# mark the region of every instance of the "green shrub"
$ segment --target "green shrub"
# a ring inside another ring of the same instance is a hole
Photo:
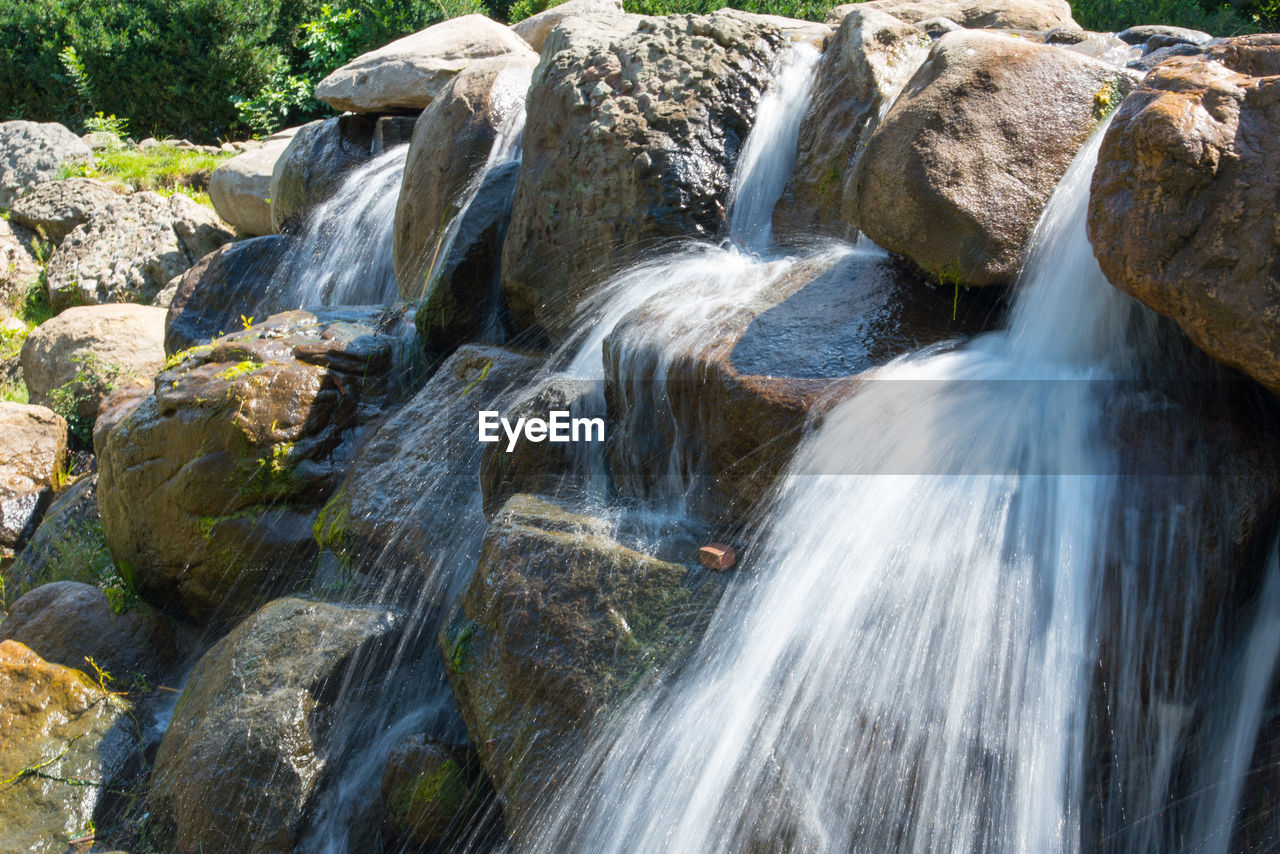
[[[1119,31],[1138,24],[1165,24],[1202,30],[1217,35],[1229,35],[1259,30],[1258,22],[1252,19],[1253,13],[1242,5],[1241,12],[1231,5],[1193,0],[1073,0],[1073,17],[1086,29],[1105,32]],[[1276,5],[1280,0],[1262,0]]]

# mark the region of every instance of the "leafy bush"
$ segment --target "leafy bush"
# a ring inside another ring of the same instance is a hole
[[[1107,32],[1119,31],[1138,24],[1165,24],[1202,30],[1217,35],[1229,35],[1258,30],[1260,26],[1250,10],[1239,11],[1231,5],[1198,2],[1194,0],[1072,0],[1073,16],[1085,29]],[[1280,0],[1261,0],[1276,5]]]

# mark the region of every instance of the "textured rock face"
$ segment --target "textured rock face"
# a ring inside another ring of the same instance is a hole
[[[38,123],[20,120],[0,123],[0,208],[10,208],[17,198],[37,185],[53,179],[63,164],[79,160],[92,160],[92,152],[79,137],[62,125],[55,123]]]
[[[530,90],[521,169],[503,259],[503,286],[516,326],[538,325],[556,337],[565,334],[575,305],[610,273],[668,238],[713,235],[721,230],[730,173],[753,120],[757,101],[768,81],[770,64],[783,40],[781,26],[774,20],[731,10],[707,16],[569,18],[548,38]]]
[[[505,803],[507,824],[517,832],[537,817],[537,804],[582,748],[593,717],[680,649],[689,632],[714,602],[719,588],[704,573],[637,553],[611,540],[608,524],[526,495],[516,495],[504,506],[487,533],[479,566],[440,638],[450,682],[486,771]]]
[[[396,837],[404,842],[426,847],[442,845],[463,828],[470,813],[484,795],[479,772],[466,749],[438,743],[419,735],[407,739],[395,747],[388,759],[381,782],[386,823]]]
[[[367,309],[287,312],[192,351],[155,379],[155,391],[130,411],[100,417],[94,438],[99,460],[99,504],[105,537],[122,573],[147,600],[200,622],[235,619],[276,591],[293,589],[309,575],[315,552],[311,526],[316,512],[346,469],[365,424],[399,393],[399,320]]]
[[[1136,78],[1132,72],[1058,48],[989,32],[964,31],[945,34],[871,137],[853,180],[852,210],[857,211],[859,227],[878,244],[913,261],[925,274],[949,284],[986,285],[1011,282],[1022,265],[1027,243],[1044,206],[1062,174],[1109,107],[1128,93]]]
[[[73,229],[50,258],[47,274],[50,301],[56,312],[73,305],[93,305],[116,302],[148,303],[171,279],[234,236],[215,214],[182,193],[166,198],[150,191],[121,196],[103,206],[89,221]]]
[[[503,410],[515,390],[524,385],[541,364],[538,359],[501,348],[470,345],[459,348],[408,403],[389,418],[359,453],[343,483],[318,519],[317,533],[324,546],[338,553],[356,569],[394,572],[408,566],[423,574],[452,561],[446,569],[474,566],[475,552],[459,557],[450,551],[453,547],[474,548],[466,532],[474,530],[477,540],[485,525],[477,494],[476,474],[484,446],[476,441],[479,410]]]
[[[362,116],[343,116],[310,123],[298,128],[286,148],[275,161],[270,182],[271,215],[273,231],[280,232],[296,229],[315,206],[333,194],[345,179],[349,171],[368,160],[372,155],[375,119]]]
[[[11,212],[13,221],[34,230],[40,231],[57,246],[77,226],[86,222],[109,203],[118,199],[119,195],[106,183],[89,178],[74,177],[59,181],[50,181],[34,188],[15,203]]]
[[[424,108],[443,90],[453,76],[474,61],[513,52],[523,53],[529,50],[526,42],[508,28],[481,15],[474,14],[451,19],[367,53],[334,71],[316,86],[316,98],[339,111],[371,113]]]
[[[7,640],[0,642],[0,778],[7,782],[0,792],[0,850],[38,854],[61,854],[68,849],[67,841],[91,831],[94,812],[105,795],[104,790],[125,773],[136,758],[137,741],[127,702],[104,691],[80,671],[47,662],[18,642]],[[41,768],[41,775],[23,774],[29,768]],[[93,782],[75,785],[71,780]]]
[[[110,378],[112,382],[137,378],[149,384],[165,363],[163,341],[166,310],[149,306],[125,304],[71,307],[38,327],[28,336],[22,351],[23,372],[33,404],[50,405],[50,392],[69,385],[80,401],[76,413],[91,421],[96,418],[99,404],[109,389],[100,382]]]
[[[6,591],[10,601],[40,586],[59,581],[77,581],[93,584],[101,583],[104,574],[115,572],[102,534],[97,505],[96,478],[95,474],[83,477],[61,492],[49,506],[33,536],[18,555],[13,565],[5,571]]]
[[[299,129],[291,128],[267,138],[262,145],[224,162],[215,169],[210,179],[209,194],[214,207],[220,217],[244,235],[267,235],[276,232],[271,215],[271,181],[275,165]]]
[[[0,546],[12,548],[29,536],[48,503],[66,460],[68,437],[67,424],[61,417],[42,406],[0,402],[0,434],[5,438],[0,444]]]
[[[605,17],[622,15],[624,10],[621,0],[568,0],[522,20],[512,25],[511,29],[531,46],[533,50],[540,53],[551,32],[565,19],[575,17]]]
[[[854,172],[855,160],[878,121],[929,52],[930,39],[917,28],[881,12],[856,7],[844,17],[816,72],[812,103],[801,125],[795,169],[773,213],[774,233],[784,240],[790,235],[811,238],[816,235],[847,237],[857,212],[850,210],[852,188],[847,186]]]
[[[118,614],[103,591],[96,586],[72,581],[61,581],[42,586],[25,594],[13,603],[8,616],[0,626],[0,639],[20,642],[51,662],[75,668],[86,668],[85,657],[92,657],[99,666],[108,671],[123,685],[135,674],[154,680],[170,675],[192,644],[192,639],[176,622],[141,603]]]
[[[0,301],[7,305],[13,297],[38,279],[42,266],[33,246],[38,235],[23,226],[13,226],[8,220],[0,220]],[[0,308],[0,314],[6,313],[8,308]]]
[[[351,668],[379,665],[378,645],[391,639],[399,621],[395,614],[379,608],[325,604],[290,598],[274,601],[250,617],[206,653],[192,672],[157,754],[148,804],[153,814],[148,836],[160,850],[233,854],[294,851],[314,796],[324,782],[333,727],[328,705]]]
[[[1280,249],[1280,216],[1275,205],[1280,188],[1280,112],[1274,75],[1280,74],[1280,35],[1239,36],[1208,47],[1201,58],[1174,58],[1159,66],[1123,104],[1106,135],[1091,188],[1089,232],[1099,263],[1112,284],[1177,322],[1196,345],[1218,360],[1242,370],[1273,391],[1280,391],[1280,273],[1275,262]]]
[[[527,49],[503,57],[478,61],[456,75],[418,119],[408,153],[395,219],[395,269],[401,295],[408,301],[419,301],[425,293],[426,278],[440,252],[451,221],[459,214],[464,192],[487,160],[502,129],[515,132],[524,107],[524,99],[538,55]],[[475,247],[490,259],[490,277],[496,270],[501,244]],[[509,193],[500,206],[505,210],[510,198]],[[467,242],[475,243],[480,237],[474,233]]]
[[[183,274],[175,289],[164,324],[164,351],[169,354],[210,342],[226,333],[243,327],[245,319],[261,319],[290,308],[280,294],[271,288],[272,276],[286,257],[289,246],[288,238],[273,235],[227,244],[204,257]]]
[[[912,24],[938,17],[946,18],[966,28],[1016,29],[1021,30],[1046,31],[1061,27],[1079,30],[1079,26],[1072,18],[1070,5],[1064,0],[944,0],[871,0],[871,2],[836,7],[828,16],[828,23],[834,23],[851,9],[868,8],[883,12]]]

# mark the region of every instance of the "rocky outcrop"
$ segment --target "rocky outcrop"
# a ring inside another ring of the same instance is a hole
[[[210,199],[219,216],[243,235],[272,235],[276,230],[271,215],[271,181],[275,165],[299,129],[290,128],[266,138],[261,145],[223,162],[212,173],[209,184]]]
[[[285,149],[274,162],[269,189],[272,229],[277,232],[297,230],[313,208],[334,193],[345,179],[349,171],[365,162],[372,156],[373,136],[376,120],[361,116],[343,116],[313,122],[298,128]]]
[[[1280,275],[1275,262],[1280,245],[1280,218],[1275,201],[1280,190],[1280,108],[1274,96],[1274,76],[1280,73],[1280,35],[1236,37],[1207,47],[1200,58],[1172,58],[1155,69],[1119,109],[1105,137],[1091,188],[1089,232],[1099,263],[1112,284],[1177,322],[1190,339],[1210,356],[1243,371],[1273,391],[1280,391]]]
[[[0,314],[7,312],[7,307],[15,297],[38,279],[43,266],[35,248],[38,235],[23,226],[13,226],[8,220],[0,219],[0,307]]]
[[[318,603],[293,598],[274,601],[244,621],[206,653],[192,671],[156,757],[148,803],[152,814],[147,837],[158,850],[234,854],[294,851],[315,796],[326,780],[334,720],[330,707],[335,693],[352,668],[376,668],[382,660],[377,650],[393,638],[400,619],[382,608]]]
[[[67,842],[92,833],[94,815],[109,787],[123,776],[138,759],[136,730],[127,701],[109,692],[79,671],[46,661],[18,642],[7,640],[0,642],[0,778],[6,782],[0,789],[0,850],[38,854],[61,854],[68,850]]]
[[[25,541],[34,530],[62,477],[67,456],[68,428],[63,418],[43,406],[0,402],[0,434],[5,438],[0,444],[0,547],[11,549]]]
[[[535,373],[542,361],[527,355],[495,347],[468,345],[459,348],[412,399],[391,416],[361,450],[344,481],[318,519],[316,533],[322,545],[336,553],[355,570],[393,573],[409,568],[416,574],[428,575],[455,557],[454,548],[473,546],[486,525],[478,501],[476,475],[484,445],[476,441],[479,410],[503,410],[514,393]],[[459,567],[450,564],[444,568],[452,575]]]
[[[110,203],[119,199],[119,194],[104,182],[84,177],[72,177],[65,180],[47,182],[36,187],[15,202],[11,213],[12,221],[41,233],[56,246],[76,227],[85,223]]]
[[[1128,28],[1116,34],[1117,38],[1128,44],[1142,46],[1150,51],[1178,44],[1203,45],[1212,39],[1211,35],[1202,31],[1167,25],[1141,25]]]
[[[966,31],[944,34],[871,137],[853,180],[853,202],[846,208],[857,212],[857,226],[876,243],[905,257],[931,277],[949,284],[988,285],[1010,283],[1022,265],[1028,240],[1053,189],[1078,150],[1110,108],[1134,86],[1135,74],[1067,50],[995,33]]]
[[[288,238],[273,235],[230,243],[205,256],[182,275],[174,292],[164,324],[164,351],[169,354],[207,343],[256,319],[261,319],[290,308],[280,290],[271,288],[273,274],[286,258],[290,244]]]
[[[308,577],[315,554],[311,528],[316,513],[347,468],[366,427],[398,394],[402,372],[399,318],[364,308],[287,312],[176,357],[174,366],[156,377],[154,391],[132,409],[100,418],[94,439],[99,461],[99,503],[104,533],[117,564],[146,600],[199,622],[236,619],[274,593],[295,589]]]
[[[33,403],[51,406],[53,392],[60,389],[63,397],[74,401],[78,415],[91,423],[96,417],[99,404],[118,382],[136,378],[149,384],[165,363],[163,341],[166,310],[149,306],[125,304],[82,306],[68,309],[31,331],[22,349],[23,374]]]
[[[566,333],[578,302],[613,271],[669,238],[714,235],[721,230],[730,174],[753,121],[756,103],[769,78],[769,67],[783,41],[783,28],[773,19],[730,10],[706,16],[566,18],[547,41],[529,92],[522,165],[502,261],[504,292],[517,327],[539,326],[556,338]]]
[[[818,235],[848,238],[858,213],[851,208],[853,189],[849,185],[857,156],[865,147],[870,133],[929,51],[930,38],[914,26],[860,4],[846,15],[816,69],[812,101],[800,128],[795,169],[773,212],[774,233],[784,240],[789,236],[809,238]]]
[[[119,577],[103,538],[97,504],[96,474],[82,477],[58,494],[48,508],[34,534],[18,555],[13,565],[5,571],[7,595],[11,601],[38,587],[60,581],[76,581],[105,587],[110,584],[116,587],[112,595],[124,594],[125,582]]]
[[[0,208],[10,208],[17,198],[37,185],[55,178],[61,166],[70,162],[92,160],[92,153],[81,139],[65,127],[56,123],[40,123],[19,120],[0,123]]]
[[[474,61],[503,54],[529,52],[526,43],[508,28],[481,15],[473,14],[450,19],[358,57],[330,74],[316,85],[315,97],[341,112],[372,113],[425,108],[444,88],[455,75]]]
[[[488,530],[477,570],[440,638],[450,682],[479,755],[505,806],[507,823],[517,834],[537,819],[537,806],[583,748],[592,720],[658,667],[679,653],[718,597],[719,585],[707,573],[640,554],[612,540],[608,524],[526,495],[516,495],[504,507]]]
[[[215,249],[234,237],[212,211],[180,193],[166,198],[153,192],[146,191],[119,197],[103,206],[90,220],[72,230],[51,257],[47,269],[48,296],[55,312],[71,306],[121,302],[148,303],[175,276]]]
[[[871,9],[885,13],[912,24],[939,17],[948,19],[966,28],[1008,29],[1046,32],[1059,27],[1080,30],[1079,26],[1072,18],[1070,5],[1064,0],[871,0],[871,2],[838,6],[829,13],[827,21],[833,25],[852,9]]]
[[[0,625],[0,640],[12,640],[24,644],[48,661],[74,668],[87,668],[86,657],[91,658],[124,686],[137,675],[153,681],[171,676],[195,643],[192,634],[175,621],[141,603],[126,607],[113,605],[104,591],[96,586],[74,581],[61,581],[39,587],[18,598],[11,607],[8,616]]]
[[[602,17],[617,16],[625,13],[621,0],[568,0],[568,2],[560,3],[511,25],[511,29],[531,46],[533,50],[540,53],[552,31],[566,19],[576,17]]]
[[[519,166],[514,160],[483,172],[490,157],[500,158],[516,141],[523,118],[525,93],[538,56],[528,51],[474,63],[455,77],[419,118],[409,150],[395,218],[395,269],[401,295],[412,303],[427,298],[418,314],[419,328],[433,349],[445,352],[466,341],[478,339],[500,310],[498,295],[499,263]]]
[[[408,738],[395,747],[388,758],[381,782],[386,825],[395,837],[404,843],[429,848],[447,844],[458,836],[486,794],[481,772],[467,748],[442,744],[420,735]]]

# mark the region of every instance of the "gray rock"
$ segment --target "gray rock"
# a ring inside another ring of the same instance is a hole
[[[244,235],[265,235],[274,233],[275,229],[271,216],[271,181],[276,162],[285,151],[298,128],[293,128],[273,136],[260,145],[220,164],[213,172],[209,186],[209,195],[215,209],[220,217]]]
[[[89,178],[73,177],[62,181],[49,181],[34,188],[15,203],[11,211],[13,221],[41,233],[56,246],[77,226],[82,224],[120,197],[108,184]]]
[[[181,193],[165,198],[154,192],[139,192],[110,201],[87,222],[72,230],[51,257],[46,272],[50,301],[56,312],[70,306],[122,302],[147,303],[177,275],[216,248],[233,239],[233,235],[215,213]]]
[[[19,120],[0,123],[0,208],[10,208],[18,197],[38,185],[55,178],[62,164],[78,161],[92,161],[92,151],[79,137],[62,125],[55,123],[38,123]]]
[[[915,24],[915,26],[934,39],[939,38],[946,33],[965,28],[948,18],[938,16],[926,19]]]
[[[368,160],[372,155],[375,119],[359,116],[344,116],[310,123],[298,129],[283,152],[275,161],[270,182],[271,217],[274,232],[281,232],[298,228],[311,210],[335,192],[346,178],[348,172]]]
[[[511,29],[531,46],[533,50],[540,53],[552,30],[568,17],[604,17],[623,15],[624,9],[621,0],[568,0],[531,16],[511,25]]]
[[[53,490],[60,485],[68,448],[68,428],[63,418],[43,406],[0,402],[0,433],[5,439],[0,445],[0,530],[0,545],[11,548],[19,544],[34,531],[34,526],[51,499]]]
[[[1202,31],[1187,28],[1165,25],[1152,24],[1131,27],[1116,34],[1119,39],[1131,45],[1146,45],[1153,38],[1161,37],[1177,39],[1186,43],[1202,45],[1213,39],[1211,35]],[[1169,46],[1166,44],[1161,44],[1156,47]]]
[[[829,13],[827,21],[834,25],[849,11],[856,8],[872,8],[913,24],[936,17],[945,17],[965,28],[1015,29],[1044,32],[1059,27],[1080,28],[1071,15],[1071,9],[1067,0],[871,0],[871,2],[838,6]]]
[[[0,297],[6,298],[0,301],[7,304],[19,293],[38,279],[43,266],[33,246],[38,239],[37,234],[22,226],[12,226],[8,220],[0,219]]]

